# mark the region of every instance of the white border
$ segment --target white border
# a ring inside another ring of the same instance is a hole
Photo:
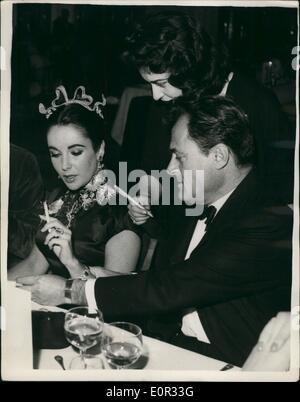
[[[227,6],[242,7],[240,6],[251,7],[282,7],[297,8],[299,2],[292,0],[222,0],[153,0],[104,0],[50,0],[46,1],[44,0],[4,0],[4,3],[9,2],[13,4],[28,3],[42,3],[65,4],[78,4],[101,5],[115,5],[148,6],[152,5],[155,6],[161,5],[172,6],[208,6],[212,7]]]
[[[6,269],[7,231],[7,219],[9,172],[9,134],[11,75],[10,65],[12,41],[12,10],[13,4],[26,3],[84,4],[97,5],[140,5],[144,6],[151,5],[206,6],[215,7],[219,6],[254,7],[281,7],[298,8],[298,31],[299,29],[299,10],[297,1],[248,1],[233,0],[229,1],[198,1],[194,0],[176,1],[151,1],[147,0],[139,1],[115,0],[107,1],[85,1],[81,0],[65,1],[56,0],[52,1],[6,1],[1,2],[1,44],[4,44],[6,68],[1,71],[1,181],[1,272],[2,285],[7,279]],[[183,371],[179,372],[139,370],[135,371],[120,371],[80,372],[31,370],[20,372],[16,371],[13,380],[44,380],[73,381],[77,380],[86,381],[118,381],[122,380],[131,381],[227,381],[269,381],[284,382],[297,381],[299,377],[299,332],[293,331],[291,341],[291,368],[289,372],[279,373],[239,372]],[[292,306],[299,306],[299,171],[299,69],[296,82],[297,128],[297,134],[295,156],[295,182],[294,203],[293,266]],[[2,303],[5,309],[6,291],[6,286],[2,286]],[[2,360],[2,371],[5,377],[5,367]],[[3,340],[2,336],[2,347],[4,348]]]

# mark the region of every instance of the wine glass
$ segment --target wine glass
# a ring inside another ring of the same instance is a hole
[[[105,325],[101,342],[101,349],[104,356],[111,367],[119,369],[126,369],[138,360],[142,353],[143,342],[142,339],[142,329],[133,323],[125,322],[113,322]]]
[[[73,369],[78,369],[99,368],[103,365],[97,360],[102,360],[96,357],[91,359],[89,354],[87,359],[86,357],[86,350],[100,343],[104,324],[103,320],[103,316],[100,310],[84,306],[80,306],[70,309],[65,315],[65,321],[64,325],[65,335],[68,341],[74,346],[78,348],[80,352],[80,356],[75,358],[71,361],[70,368]]]

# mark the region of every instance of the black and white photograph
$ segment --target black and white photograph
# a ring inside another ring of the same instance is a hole
[[[197,397],[196,381],[259,381],[294,382],[299,380],[299,11],[297,1],[188,1],[6,1],[1,2],[1,375],[3,381],[128,381],[127,391],[113,386],[107,389],[105,397]],[[151,382],[152,387],[143,391],[134,385],[135,381]],[[162,381],[173,382],[174,387],[158,386]],[[183,387],[175,386],[175,381],[186,381]]]

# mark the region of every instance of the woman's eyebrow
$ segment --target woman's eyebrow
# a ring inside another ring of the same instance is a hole
[[[69,145],[68,149],[71,149],[75,147],[80,147],[85,148],[86,146],[82,144],[74,144],[70,146]],[[48,149],[51,150],[55,150],[59,152],[61,151],[57,148],[53,146],[49,146]]]
[[[75,147],[81,147],[85,148],[85,145],[81,144],[74,144],[70,146],[69,145],[68,149],[71,149]]]

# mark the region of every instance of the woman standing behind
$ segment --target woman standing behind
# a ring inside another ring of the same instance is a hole
[[[56,89],[57,96],[48,109],[40,104],[40,112],[45,114],[50,123],[47,133],[47,142],[52,164],[63,184],[63,189],[57,189],[50,194],[47,200],[49,207],[49,219],[45,216],[40,217],[45,223],[37,235],[36,243],[30,255],[20,263],[8,271],[8,280],[31,275],[40,275],[49,272],[63,276],[75,278],[82,275],[89,276],[97,276],[97,268],[90,270],[91,266],[102,267],[114,271],[125,273],[132,271],[135,267],[139,256],[140,246],[139,236],[132,230],[130,220],[118,206],[107,206],[107,200],[111,195],[110,189],[105,182],[102,160],[104,155],[103,124],[103,116],[98,102],[91,108],[83,87],[78,87],[72,100],[68,99],[65,88],[61,86]],[[60,101],[60,97],[64,97],[64,102]]]

